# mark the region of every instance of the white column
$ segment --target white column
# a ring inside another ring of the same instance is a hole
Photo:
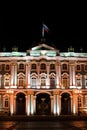
[[[54,115],[58,114],[57,113],[57,109],[56,98],[56,94],[54,94]]]
[[[12,113],[16,114],[16,96],[14,96],[14,109],[13,107],[14,112]]]
[[[47,75],[46,84],[46,88],[50,88],[50,84],[49,77],[49,64],[47,64]]]
[[[57,93],[56,97],[57,95],[57,115],[60,115],[60,97]]]
[[[28,68],[28,64],[26,62],[26,80],[25,78],[26,84],[26,88],[28,88],[28,70],[29,72]]]
[[[27,98],[27,103],[26,101],[27,107],[27,116],[29,116],[31,114],[30,109],[30,95],[28,93]]]
[[[75,65],[73,65],[73,86],[75,86]]]
[[[58,67],[58,86],[60,89],[61,83],[61,64],[59,62]]]
[[[34,108],[33,96],[31,93],[31,115],[35,114],[34,113],[34,109],[33,106]]]
[[[17,87],[17,64],[15,64],[14,69],[14,85],[16,89]]]
[[[14,64],[12,62],[11,67],[11,87],[13,87],[14,81]]]
[[[54,103],[53,96],[50,96],[51,102],[51,114],[54,114]]]
[[[59,88],[59,67],[57,62],[56,65],[56,88]]]
[[[27,63],[26,66],[26,88],[30,88],[30,64]]]
[[[72,64],[69,64],[69,71],[70,75],[69,73],[70,77],[70,85],[72,88],[73,84],[73,79],[72,81],[73,77],[73,73]]]
[[[76,94],[74,95],[73,96],[73,114],[75,114],[75,116],[78,112],[78,95]]]
[[[35,115],[36,111],[36,96],[33,96],[33,103],[34,101],[33,106],[33,112]]]
[[[17,67],[16,63],[12,63],[11,66],[11,88],[17,88]]]
[[[39,76],[40,72],[40,66],[38,62],[37,70],[38,74],[37,83],[37,88],[40,88],[41,84],[40,79],[40,74]]]
[[[14,111],[14,102],[13,97],[13,93],[11,93],[10,96],[10,114],[13,115]]]

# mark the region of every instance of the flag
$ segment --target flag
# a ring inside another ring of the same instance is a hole
[[[43,24],[43,27],[44,31],[48,32],[49,30],[50,29],[46,26],[48,25]]]
[[[44,37],[44,32],[48,32],[47,33],[49,32],[49,27],[48,29],[47,25],[43,24],[42,27],[42,37]]]

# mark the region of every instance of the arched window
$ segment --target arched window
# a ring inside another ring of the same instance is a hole
[[[4,100],[3,105],[4,108],[8,108],[9,106],[9,96],[8,95],[4,95],[3,100]]]
[[[23,88],[25,85],[25,77],[23,73],[20,73],[18,76],[18,87],[19,87]]]
[[[41,86],[46,86],[46,81],[45,77],[41,77]]]
[[[31,84],[32,88],[36,88],[36,77],[32,77],[31,80]]]
[[[63,74],[62,77],[62,88],[68,89],[69,87],[69,78],[68,74]]]
[[[50,75],[50,88],[55,88],[56,86],[55,79],[55,75],[56,74],[52,73]]]
[[[55,78],[51,77],[53,78],[50,78],[50,86],[51,88],[55,88]]]
[[[5,88],[8,88],[10,85],[10,76],[7,72],[4,76],[4,84]]]
[[[77,74],[76,77],[76,86],[81,88],[82,82],[82,78],[81,74]]]

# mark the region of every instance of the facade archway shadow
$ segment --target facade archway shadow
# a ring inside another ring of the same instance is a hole
[[[70,115],[71,113],[71,101],[69,93],[63,93],[61,96],[61,114],[64,115]]]
[[[41,93],[37,95],[36,102],[36,114],[39,115],[50,115],[51,113],[51,106],[50,95],[46,93]]]
[[[26,106],[25,94],[23,93],[18,93],[16,96],[16,114],[19,115],[25,115],[26,114],[25,110]]]

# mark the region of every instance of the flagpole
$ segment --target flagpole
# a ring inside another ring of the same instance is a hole
[[[44,38],[44,28],[42,23],[42,38]]]

